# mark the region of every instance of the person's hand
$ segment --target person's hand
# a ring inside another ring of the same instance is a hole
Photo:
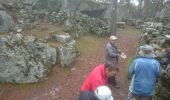
[[[118,50],[118,53],[121,54],[123,52],[120,50]]]
[[[122,52],[121,51],[120,57],[124,59],[126,59],[128,57]]]

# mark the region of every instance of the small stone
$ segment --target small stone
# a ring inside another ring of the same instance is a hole
[[[5,92],[3,90],[0,90],[0,95],[1,95]]]
[[[170,39],[170,35],[165,35],[166,39],[170,40],[168,39]]]
[[[17,33],[21,33],[22,31],[22,29],[17,29]]]
[[[75,68],[71,68],[71,71],[75,71],[77,69]]]

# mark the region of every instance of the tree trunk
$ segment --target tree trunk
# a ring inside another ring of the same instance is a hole
[[[160,0],[159,4],[160,3],[158,10],[158,11],[162,11],[164,5],[164,1],[166,0]]]
[[[149,12],[150,8],[149,10],[150,0],[144,0],[144,4],[143,13],[143,18],[145,19],[149,17]]]
[[[112,26],[111,24],[112,28],[112,35],[115,35],[116,37],[117,27],[116,23],[117,21],[117,0],[113,0],[113,9],[111,10],[113,10],[112,14],[113,12],[112,17]]]
[[[141,18],[142,12],[142,8],[143,0],[138,0],[139,3],[138,8],[138,18]]]

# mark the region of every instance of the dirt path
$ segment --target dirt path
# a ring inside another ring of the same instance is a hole
[[[82,54],[77,58],[75,62],[71,67],[69,70],[69,68],[65,69],[59,68],[58,65],[54,66],[52,71],[50,75],[49,74],[49,79],[40,83],[34,84],[24,85],[20,85],[14,84],[16,85],[8,84],[0,84],[0,100],[77,100],[79,93],[80,88],[88,73],[97,65],[103,63],[104,49],[105,44],[107,43],[107,39],[106,38],[100,39],[99,40],[94,38],[92,41],[93,42],[99,41],[98,42],[99,45],[93,45],[93,43],[86,43],[86,47],[88,47],[88,49],[83,49],[82,47]],[[121,88],[119,89],[112,89],[115,100],[123,100],[126,96],[127,86],[127,82],[125,79],[125,75],[127,71],[127,64],[136,51],[137,43],[139,36],[140,35],[130,34],[132,35],[126,34],[118,33],[118,38],[117,44],[118,48],[119,48],[127,54],[128,58],[129,59],[125,60],[120,59],[120,68],[121,84]],[[91,49],[91,48],[95,47],[95,50]],[[88,42],[90,41],[86,41],[84,42]],[[80,47],[83,45],[79,45]]]

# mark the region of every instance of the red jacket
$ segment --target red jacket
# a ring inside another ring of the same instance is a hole
[[[86,80],[81,88],[81,92],[85,91],[86,90],[91,90],[89,91],[94,92],[95,89],[100,86],[108,84],[107,83],[107,79],[105,79],[104,72],[104,64],[100,64],[102,65],[99,65],[93,69],[91,73],[90,73],[86,79]]]

